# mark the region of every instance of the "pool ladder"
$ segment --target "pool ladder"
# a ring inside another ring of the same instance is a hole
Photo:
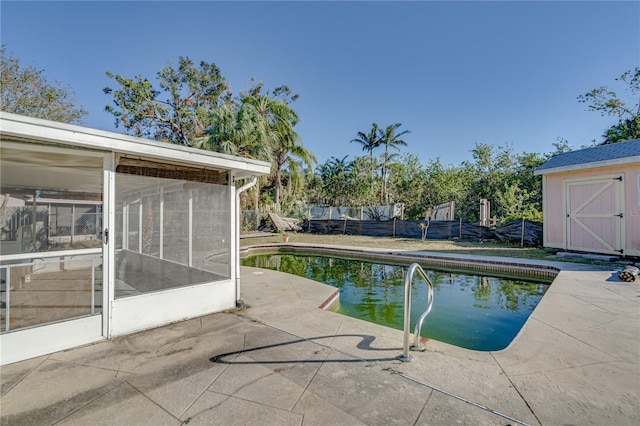
[[[404,362],[409,362],[413,360],[413,355],[409,355],[409,349],[416,351],[425,351],[425,346],[420,344],[420,334],[423,321],[427,317],[431,310],[433,303],[433,287],[432,283],[424,271],[418,263],[413,263],[409,268],[405,278],[404,317],[404,328],[403,353],[397,358]],[[409,347],[409,337],[411,302],[411,283],[417,270],[428,285],[428,292],[427,307],[417,320],[414,331],[414,344]]]

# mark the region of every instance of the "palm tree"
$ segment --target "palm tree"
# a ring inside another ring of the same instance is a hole
[[[381,143],[381,129],[377,123],[373,123],[371,129],[369,133],[361,132],[357,132],[357,138],[351,140],[350,143],[355,142],[361,144],[364,151],[369,153],[369,164],[371,176],[371,185],[370,190],[373,191],[374,171],[376,167],[374,163],[373,150],[379,147]]]
[[[380,134],[380,144],[385,146],[385,151],[383,154],[383,158],[381,167],[382,171],[382,202],[387,205],[389,201],[388,196],[386,179],[387,181],[387,164],[396,154],[389,154],[389,148],[399,150],[399,146],[407,146],[408,144],[400,137],[411,132],[409,130],[405,130],[399,133],[396,133],[401,124],[402,123],[396,123],[386,127]]]
[[[197,139],[194,143],[195,147],[206,149],[219,152],[267,161],[273,161],[273,147],[275,143],[276,136],[268,122],[253,105],[244,102],[238,106],[229,102],[211,111],[213,124],[207,131],[208,137]],[[259,220],[258,204],[261,186],[266,182],[266,177],[259,177],[256,187],[252,188],[254,205],[256,212],[256,220]]]
[[[314,154],[303,146],[300,136],[294,131],[283,131],[280,137],[280,141],[275,147],[274,156],[276,183],[276,201],[278,209],[280,209],[280,202],[284,195],[282,189],[282,174],[285,169],[288,170],[290,180],[299,180],[303,175],[303,168],[305,164],[311,170],[316,162],[316,158]]]
[[[363,132],[357,132],[357,138],[351,140],[350,143],[356,142],[362,145],[363,151],[368,152],[370,159],[372,172],[373,174],[373,150],[379,147],[381,143],[381,136],[380,132],[381,130],[378,124],[373,123],[371,129],[368,134]]]
[[[275,137],[268,124],[255,108],[244,103],[237,107],[231,103],[227,103],[211,111],[213,124],[207,131],[208,136],[194,140],[194,147],[245,157],[268,161],[272,161],[272,147]]]
[[[302,140],[294,129],[295,125],[299,122],[298,116],[287,102],[272,98],[267,95],[260,95],[256,94],[252,96],[247,96],[243,102],[254,107],[257,112],[267,121],[273,136],[273,159],[276,188],[275,200],[277,210],[280,210],[280,203],[284,195],[282,189],[282,173],[285,168],[297,178],[301,175],[303,163],[312,169],[316,159],[313,153],[305,148],[302,144]]]
[[[239,105],[228,102],[212,112],[214,123],[208,131],[209,137],[196,140],[196,146],[230,154],[268,161],[273,164],[273,173],[272,177],[275,181],[275,196],[276,208],[280,211],[280,203],[284,197],[283,188],[283,171],[287,170],[289,174],[289,181],[299,179],[305,164],[312,169],[316,161],[314,154],[302,145],[302,140],[294,128],[299,121],[298,116],[287,102],[266,95],[255,94],[244,97]],[[260,191],[256,188],[254,195],[254,202],[257,210]]]

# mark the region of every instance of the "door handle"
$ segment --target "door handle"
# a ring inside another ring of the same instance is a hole
[[[106,227],[103,233],[103,241],[105,245],[108,244],[109,234],[108,230]]]

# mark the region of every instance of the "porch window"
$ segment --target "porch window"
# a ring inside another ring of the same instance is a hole
[[[115,299],[173,288],[230,279],[231,191],[230,186],[189,180],[132,174],[116,173],[115,183],[116,201],[116,226],[114,237],[116,254],[115,277]]]

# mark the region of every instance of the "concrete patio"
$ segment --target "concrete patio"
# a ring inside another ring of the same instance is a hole
[[[286,274],[251,268],[242,268],[242,294],[248,308],[193,319],[116,339],[4,366],[1,371],[1,425],[215,425],[449,425],[453,424],[478,425],[635,425],[640,423],[640,282],[626,283],[617,278],[618,264],[606,268],[557,262],[562,270],[515,340],[507,349],[495,352],[473,351],[430,340],[426,352],[414,352],[414,362],[402,363],[395,358],[402,352],[402,332],[322,310],[318,307],[335,295],[336,288]]]

